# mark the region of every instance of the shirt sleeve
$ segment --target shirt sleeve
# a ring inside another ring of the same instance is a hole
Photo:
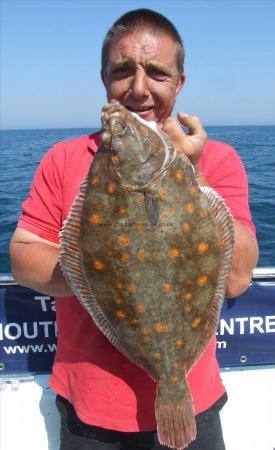
[[[63,173],[64,165],[64,149],[60,143],[52,147],[42,160],[38,167],[34,177],[29,195],[22,205],[22,213],[18,222],[18,227],[22,228],[35,234],[42,238],[53,242],[58,243],[59,239],[58,235],[61,228],[62,222]]]
[[[251,216],[248,200],[248,182],[246,173],[244,167],[240,158],[236,152],[231,146],[213,141],[209,141],[204,150],[201,160],[200,167],[206,178],[210,186],[214,188],[224,199],[227,205],[230,209],[234,218],[245,226],[255,238],[256,232]]]

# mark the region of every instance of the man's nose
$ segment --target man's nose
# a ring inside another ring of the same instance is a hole
[[[150,93],[148,86],[148,77],[144,69],[139,67],[136,71],[134,76],[132,80],[131,90],[134,97],[139,98],[145,97],[149,95]]]

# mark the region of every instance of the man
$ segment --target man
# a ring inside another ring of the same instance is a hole
[[[56,297],[58,329],[58,347],[50,384],[57,395],[57,405],[61,415],[61,449],[107,449],[155,449],[162,448],[157,440],[154,413],[155,385],[146,373],[119,353],[98,330],[71,291],[62,275],[58,261],[59,256],[58,233],[82,181],[85,177],[99,143],[99,133],[55,145],[44,158],[36,173],[30,195],[23,205],[23,212],[11,242],[11,256],[14,276],[20,284]],[[155,120],[170,137],[177,151],[185,152],[193,164],[197,181],[202,185],[210,185],[224,197],[235,219],[235,239],[232,271],[229,277],[226,292],[228,296],[237,296],[247,288],[257,261],[258,250],[247,200],[247,182],[244,170],[238,157],[232,148],[220,143],[207,141],[205,132],[198,118],[178,113],[179,122],[189,129],[189,135],[185,134],[176,120],[170,117],[176,98],[186,80],[183,70],[184,51],[181,39],[174,27],[165,17],[148,10],[138,10],[126,14],[119,19],[107,34],[103,44],[101,77],[106,89],[108,100],[117,99],[127,108],[146,120]],[[198,433],[197,438],[188,449],[222,450],[224,446],[218,412],[226,400],[226,393],[220,380],[218,367],[215,357],[215,336],[207,348],[188,376],[188,382],[193,396]]]

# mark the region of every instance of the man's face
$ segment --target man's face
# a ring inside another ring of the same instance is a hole
[[[136,113],[145,120],[153,120],[160,123],[171,114],[177,95],[183,85],[185,77],[183,73],[179,74],[177,69],[176,58],[176,46],[170,37],[165,35],[159,36],[155,36],[146,31],[140,31],[133,34],[127,34],[119,38],[115,38],[111,44],[109,54],[106,70],[102,74],[102,78],[107,94],[108,102],[112,99],[119,100],[127,109]]]

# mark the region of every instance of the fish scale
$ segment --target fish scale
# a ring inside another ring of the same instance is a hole
[[[176,153],[167,136],[154,124],[148,123],[128,111],[119,102],[113,101],[102,109],[102,120],[101,145],[95,156],[86,181],[82,185],[61,233],[61,266],[74,292],[100,329],[117,349],[145,370],[158,383],[155,407],[159,441],[172,448],[183,449],[197,436],[192,398],[186,380],[186,376],[215,332],[224,295],[226,280],[231,268],[233,244],[233,224],[231,215],[223,200],[216,192],[209,188],[200,188],[195,180],[192,165],[184,154]]]

